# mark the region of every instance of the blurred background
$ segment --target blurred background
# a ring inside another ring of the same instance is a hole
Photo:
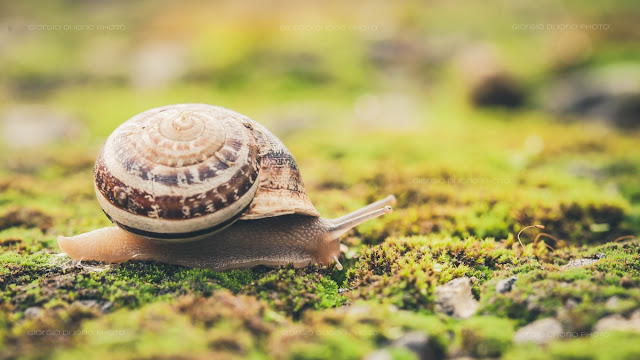
[[[524,210],[543,202],[604,201],[627,207],[633,224],[639,200],[637,137],[640,124],[640,6],[635,0],[597,1],[497,1],[486,3],[470,1],[326,2],[316,5],[293,1],[234,2],[230,1],[119,1],[29,0],[0,3],[0,118],[2,171],[14,184],[36,178],[38,186],[63,186],[61,179],[85,196],[91,214],[102,220],[99,209],[91,200],[90,170],[101,143],[121,122],[146,109],[169,104],[190,102],[214,104],[236,110],[266,125],[289,146],[299,163],[313,199],[320,209],[334,215],[392,191],[400,198],[399,208],[409,208],[401,234],[422,233],[439,230],[458,235],[506,236],[518,221],[529,219]],[[447,215],[459,211],[445,207],[423,216],[421,212],[456,196],[465,206],[479,199],[484,204],[474,217],[497,211],[498,220],[464,225]],[[512,201],[516,190],[524,192],[522,203],[497,210],[492,206],[508,196]],[[4,202],[30,203],[22,197],[5,195]],[[517,218],[504,228],[492,223]],[[437,224],[443,218],[453,224],[448,228]],[[346,192],[355,198],[344,200]]]
[[[526,111],[546,111],[563,117],[596,118],[623,128],[638,126],[640,84],[639,5],[633,0],[552,2],[496,1],[486,5],[470,1],[330,2],[317,6],[291,1],[242,3],[227,1],[143,2],[60,1],[3,2],[0,38],[2,77],[3,142],[10,147],[26,147],[66,139],[75,141],[107,136],[115,126],[137,113],[154,106],[183,102],[205,102],[229,107],[270,125],[282,134],[302,127],[338,127],[343,131],[368,131],[379,128],[401,131],[470,117],[469,109],[496,107]]]

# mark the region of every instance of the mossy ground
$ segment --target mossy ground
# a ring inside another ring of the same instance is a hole
[[[551,0],[538,7],[545,22],[563,22],[568,15],[575,22],[611,22],[616,31],[585,33],[596,52],[560,64],[532,49],[550,52],[559,33],[512,31],[512,24],[544,20],[523,18],[517,9],[467,3],[467,13],[438,3],[427,12],[420,3],[408,1],[372,9],[363,19],[345,15],[359,12],[354,6],[334,3],[328,11],[294,4],[276,13],[265,5],[240,9],[226,3],[214,6],[195,1],[176,5],[168,2],[120,4],[103,13],[57,0],[44,5],[31,1],[4,6],[9,14],[29,14],[33,22],[71,24],[84,22],[126,24],[124,32],[30,31],[19,15],[10,19],[16,37],[0,61],[5,70],[0,97],[7,107],[37,104],[66,111],[84,127],[86,135],[21,150],[0,142],[0,358],[224,358],[358,359],[382,347],[398,360],[415,356],[408,350],[390,345],[411,330],[430,334],[434,354],[441,356],[584,359],[638,358],[639,333],[610,331],[605,338],[590,336],[598,319],[611,314],[629,315],[640,308],[640,154],[638,130],[621,130],[578,119],[566,121],[539,110],[532,101],[518,110],[473,108],[467,101],[468,85],[454,52],[482,41],[496,45],[505,68],[519,79],[533,99],[535,91],[569,69],[640,59],[636,47],[626,45],[624,38],[637,43],[637,28],[627,19],[639,14],[634,2],[619,0],[606,6],[589,2],[561,9]],[[296,158],[311,199],[323,216],[336,217],[392,193],[399,199],[393,213],[359,226],[342,239],[349,249],[342,257],[343,271],[328,267],[247,269],[222,272],[135,261],[116,265],[76,262],[59,253],[55,238],[110,225],[94,198],[92,166],[103,139],[123,120],[152,107],[181,102],[200,102],[226,106],[262,122],[282,138]],[[140,90],[131,85],[125,60],[95,68],[90,50],[108,46],[124,60],[138,43],[169,39],[186,45],[190,68],[164,88]],[[434,287],[461,276],[469,277],[480,308],[472,318],[459,321],[434,312]],[[558,318],[567,333],[587,334],[555,341],[541,348],[513,343],[514,330],[545,316]],[[380,31],[287,31],[283,24],[328,24],[375,24]],[[401,48],[380,56],[371,49],[384,37]],[[497,294],[497,282],[517,274],[514,290]],[[572,259],[595,259],[591,266],[563,269]],[[422,42],[443,47],[439,56],[420,50]],[[524,230],[522,248],[516,236],[523,227],[544,224],[545,228]],[[455,40],[445,35],[464,30],[470,40]],[[619,299],[614,307],[606,303],[614,296]]]

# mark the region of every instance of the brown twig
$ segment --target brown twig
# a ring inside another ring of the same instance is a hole
[[[517,235],[518,242],[519,242],[521,246],[523,251],[523,256],[525,253],[525,247],[520,238],[520,234],[525,230],[529,228],[535,227],[540,229],[544,229],[544,226],[542,225],[531,225],[521,229]],[[528,264],[530,264],[530,261],[528,257],[526,257]]]
[[[550,234],[546,233],[539,233],[534,240],[533,244],[536,245],[538,241],[541,237],[545,236],[553,240],[555,240],[554,241],[557,247],[560,243],[560,240]],[[555,252],[555,248],[554,248],[545,242],[544,241],[545,246],[551,250]]]
[[[638,238],[634,235],[626,235],[617,238],[613,240],[613,242],[617,242],[624,239],[636,239]]]

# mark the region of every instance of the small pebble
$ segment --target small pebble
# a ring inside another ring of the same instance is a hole
[[[568,309],[572,309],[576,307],[579,303],[574,299],[572,298],[570,298],[566,300],[565,304],[565,308]]]
[[[620,298],[616,296],[612,296],[607,300],[605,304],[605,309],[614,311],[613,310],[617,309],[619,302]]]
[[[471,292],[471,283],[470,279],[466,277],[454,279],[443,285],[437,286],[435,291],[436,305],[436,311],[459,318],[467,318],[473,315],[478,307],[478,303],[473,296]]]
[[[500,280],[496,286],[496,291],[501,294],[504,293],[512,291],[515,287],[514,285],[517,280],[518,280],[518,276],[514,275],[506,279]]]
[[[590,259],[584,258],[582,259],[575,259],[570,261],[566,264],[561,267],[562,270],[566,270],[568,269],[587,266],[592,264],[598,261],[597,259]]]
[[[392,360],[393,358],[389,352],[385,349],[381,349],[368,354],[362,359],[365,360]]]
[[[25,318],[30,319],[32,319],[38,317],[43,313],[43,309],[40,307],[28,307],[24,312],[24,314]]]

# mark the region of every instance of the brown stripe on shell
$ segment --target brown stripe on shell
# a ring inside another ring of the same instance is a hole
[[[189,168],[185,166],[178,168],[165,167],[166,173],[158,173],[157,168],[152,180],[150,174],[154,167],[161,167],[162,165],[155,164],[142,157],[130,155],[121,160],[127,173],[131,176],[137,176],[144,180],[152,181],[163,184],[167,186],[182,186],[191,185],[205,180],[215,175],[216,171],[226,170],[238,160],[238,152],[225,146],[218,152],[224,161],[217,162],[214,164],[207,162],[197,167],[197,171],[203,171],[195,178]]]
[[[147,231],[128,226],[118,222],[113,219],[105,212],[105,214],[113,223],[131,233],[150,238],[155,239],[175,240],[176,239],[187,239],[199,237],[203,235],[210,234],[220,230],[228,226],[234,222],[248,209],[249,205],[247,205],[244,209],[229,219],[223,222],[208,228],[203,229],[199,229],[195,231],[179,233],[163,233]]]
[[[177,195],[173,196],[155,196],[150,193],[130,187],[123,181],[114,177],[106,168],[101,151],[94,169],[94,176],[97,187],[101,194],[113,205],[130,213],[138,215],[154,217],[165,219],[188,219],[218,211],[225,208],[248,192],[257,180],[258,176],[257,153],[255,147],[251,147],[247,159],[248,163],[244,165],[231,177],[229,181],[203,193],[186,197]],[[189,181],[195,181],[190,173]],[[165,177],[172,182],[174,177]],[[209,168],[211,174],[215,176],[214,172]]]

